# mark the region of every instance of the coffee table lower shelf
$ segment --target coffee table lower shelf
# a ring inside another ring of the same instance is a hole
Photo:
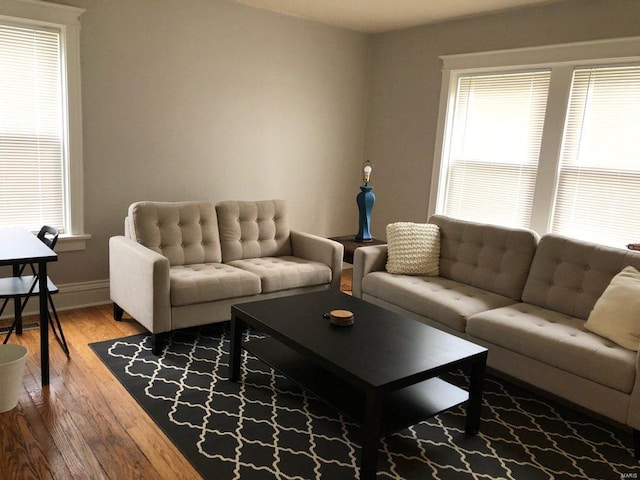
[[[359,425],[363,425],[365,406],[364,392],[326,369],[317,363],[271,337],[261,339],[254,339],[244,343],[243,348],[267,364],[322,400],[328,403]],[[381,423],[381,435],[383,436],[403,429],[467,401],[469,397],[468,392],[437,377],[387,393],[384,398]]]

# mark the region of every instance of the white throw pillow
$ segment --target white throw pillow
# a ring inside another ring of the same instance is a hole
[[[639,351],[640,341],[640,273],[636,268],[628,266],[615,276],[596,303],[584,325],[586,329],[608,339],[625,348],[635,351]]]
[[[439,276],[440,236],[439,227],[434,224],[423,224],[407,222],[398,222],[387,225],[386,232],[388,248],[386,269],[389,273],[414,275]]]

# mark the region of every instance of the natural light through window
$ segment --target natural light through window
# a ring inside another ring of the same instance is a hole
[[[640,66],[578,69],[574,74],[561,157],[559,178],[553,220],[553,231],[559,233],[611,244],[624,240],[636,244],[640,239],[640,216],[637,212],[640,204]]]
[[[550,72],[529,72],[513,74],[464,76],[459,79],[455,103],[455,111],[451,136],[445,213],[454,217],[478,221],[490,221],[497,224],[525,226],[529,224],[544,119]]]
[[[83,198],[83,177],[82,118],[80,60],[80,17],[85,9],[50,2],[26,0],[0,0],[0,225],[21,225],[37,233],[44,224],[54,226],[62,232],[57,247],[58,251],[85,249],[85,241],[91,237],[84,231]]]
[[[429,213],[439,213],[466,220],[532,229],[540,234],[553,233],[623,248],[630,243],[640,242],[640,56],[640,37],[447,56],[443,57],[443,80]]]
[[[64,181],[66,164],[63,125],[60,33],[49,29],[29,28],[0,24],[0,225],[20,225],[35,231],[45,224],[53,226],[65,233],[65,212]]]

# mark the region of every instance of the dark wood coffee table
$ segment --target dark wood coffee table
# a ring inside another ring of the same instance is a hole
[[[232,316],[229,379],[236,382],[240,379],[241,361],[241,347],[334,407],[360,425],[363,432],[360,480],[375,479],[380,438],[426,419],[454,406],[467,402],[465,433],[474,435],[479,429],[482,394],[487,353],[485,348],[364,301],[336,291],[327,291],[234,305],[231,310]],[[351,310],[355,315],[355,324],[348,327],[333,326],[322,314],[335,309]],[[442,374],[460,367],[469,373],[470,381],[468,392],[437,377]],[[267,338],[242,342],[243,332],[247,325],[267,334]]]

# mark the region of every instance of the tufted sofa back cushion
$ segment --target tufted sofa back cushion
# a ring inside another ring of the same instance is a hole
[[[152,202],[147,201],[134,203],[129,207],[128,214],[130,233],[131,237],[139,243],[163,255],[168,258],[171,266],[216,262],[221,262],[221,254],[216,213],[213,203],[205,202]]]
[[[612,278],[625,267],[630,265],[640,269],[640,254],[625,250],[573,239],[554,234],[546,234],[540,240],[523,293],[523,300],[528,303],[586,320],[598,299],[609,284]]]
[[[486,290],[519,301],[536,248],[538,237],[536,233],[530,230],[504,227],[458,220],[440,215],[433,215],[428,222],[436,224],[440,227],[441,242],[440,253],[440,276]]]
[[[285,200],[266,200],[264,201],[229,201],[221,202],[216,205],[223,261],[228,262],[236,260],[262,257],[291,255],[290,234],[287,213],[287,206]]]

